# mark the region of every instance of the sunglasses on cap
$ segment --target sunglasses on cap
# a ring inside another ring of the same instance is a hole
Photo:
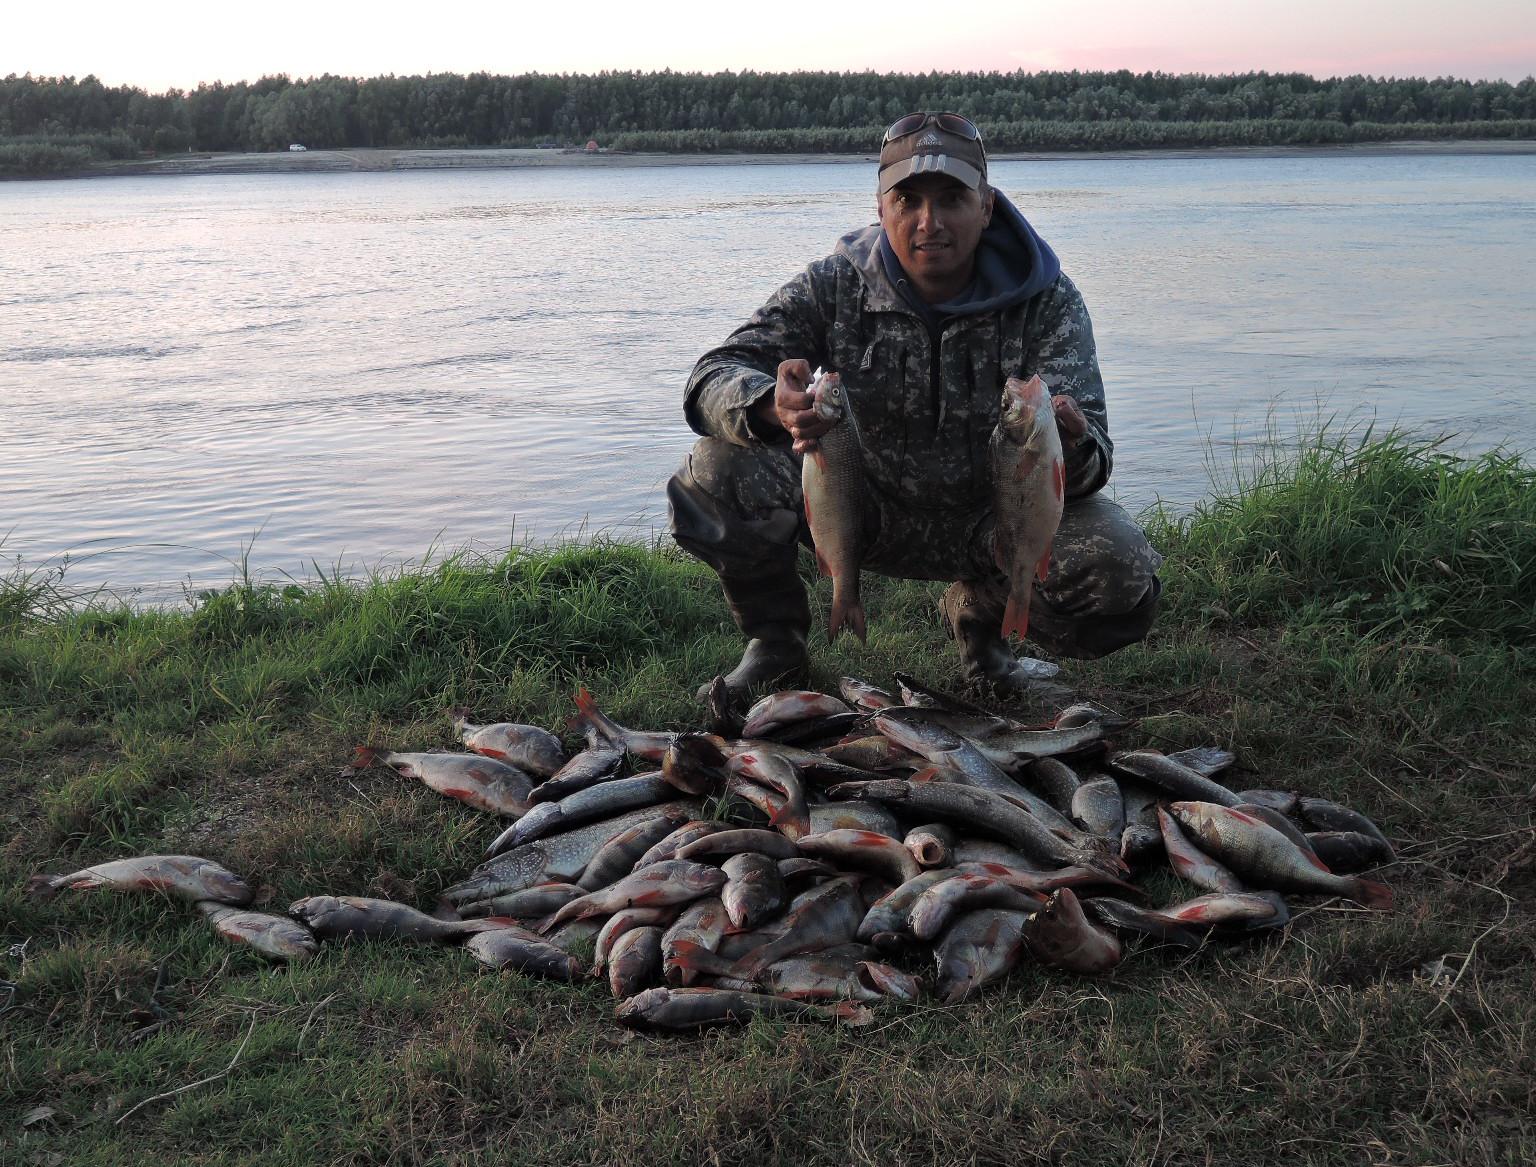
[[[882,146],[894,140],[914,133],[930,124],[936,124],[942,130],[968,140],[980,141],[982,136],[975,124],[961,115],[946,112],[936,113],[918,112],[903,116],[888,128],[882,140]]]

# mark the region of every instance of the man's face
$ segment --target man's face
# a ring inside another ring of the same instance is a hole
[[[989,187],[985,197],[949,176],[925,173],[907,180],[878,198],[879,218],[899,262],[926,301],[936,304],[962,292],[972,276],[976,248],[993,212],[993,197]]]

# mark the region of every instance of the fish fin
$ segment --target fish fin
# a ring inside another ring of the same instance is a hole
[[[26,891],[28,895],[36,899],[45,901],[51,899],[57,895],[62,885],[56,882],[54,877],[43,874],[37,874],[29,877],[26,886]]]
[[[858,604],[851,607],[848,615],[851,626],[861,643],[867,643],[867,631],[865,614],[862,604]]]
[[[1001,633],[1004,639],[1015,633],[1022,639],[1026,636],[1028,627],[1028,614],[1029,602],[1027,597],[1022,605],[1018,604],[1014,595],[1011,591],[1005,609]]]
[[[1043,583],[1047,578],[1049,569],[1052,550],[1052,546],[1048,544],[1043,554],[1036,567],[1036,578]]]
[[[354,748],[354,752],[350,767],[357,770],[366,769],[377,761],[379,755],[382,751],[377,747],[361,745]]]
[[[833,574],[831,567],[819,549],[813,547],[813,551],[819,575],[830,578]]]
[[[857,1027],[871,1024],[874,1014],[868,1007],[845,1001],[836,1004],[831,1007],[833,1013],[837,1019],[850,1026]]]
[[[676,939],[670,946],[671,963],[679,969],[715,976],[722,975],[730,975],[728,970],[733,966],[704,945],[696,941],[684,939]]]
[[[908,781],[916,783],[920,783],[933,781],[937,779],[939,772],[939,767],[935,765],[931,765],[913,774]]]
[[[1054,462],[1052,479],[1055,498],[1059,501],[1064,498],[1065,480],[1065,473],[1064,462],[1059,458]]]
[[[1381,882],[1357,877],[1353,882],[1354,888],[1351,897],[1366,907],[1379,910],[1392,910],[1395,895],[1389,886]]]

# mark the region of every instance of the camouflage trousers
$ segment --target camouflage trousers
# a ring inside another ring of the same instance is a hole
[[[785,446],[743,446],[712,438],[701,438],[667,486],[671,531],[678,545],[717,571],[739,624],[751,635],[753,594],[772,604],[774,594],[799,587],[799,608],[806,602],[795,570],[799,546],[812,546],[800,485],[800,459]],[[1056,656],[1095,658],[1143,638],[1154,620],[1160,588],[1156,573],[1163,559],[1126,511],[1097,494],[1067,503],[1053,545],[1048,575],[1034,584],[1028,638]],[[964,582],[945,597],[945,614],[953,626],[960,607],[1000,628],[1009,585],[993,559],[994,517],[989,506],[958,511],[937,504],[919,507],[869,492],[865,518],[865,569],[888,576]],[[783,610],[796,610],[792,596]]]

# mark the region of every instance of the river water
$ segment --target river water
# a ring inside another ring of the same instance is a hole
[[[0,184],[0,570],[63,570],[74,590],[103,587],[136,603],[172,602],[246,572],[277,582],[392,568],[463,547],[486,551],[598,532],[649,539],[665,530],[664,482],[692,441],[678,406],[689,367],[797,269],[874,215],[870,164],[731,165],[134,178]],[[1210,473],[1321,419],[1455,434],[1464,449],[1536,448],[1531,368],[1536,364],[1536,155],[1337,155],[1096,159],[994,163],[993,178],[1059,252],[1093,313],[1118,453],[1113,489],[1133,510],[1157,500],[1186,508],[1213,490]]]

